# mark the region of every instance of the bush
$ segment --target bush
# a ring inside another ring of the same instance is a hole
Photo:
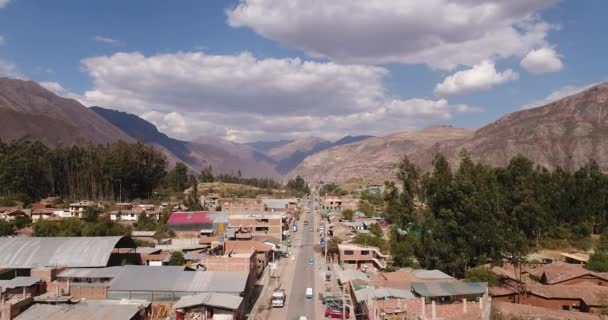
[[[608,253],[604,252],[605,251],[601,251],[595,253],[591,256],[589,261],[586,266],[586,269],[596,272],[608,272]]]
[[[354,211],[350,209],[345,209],[347,210],[343,210],[341,214],[342,215],[342,219],[347,220],[349,221],[353,219]]]
[[[572,230],[572,234],[574,239],[581,239],[586,238],[591,236],[591,228],[588,224],[584,223],[581,223],[574,225],[571,230]]]
[[[172,252],[169,263],[170,266],[181,266],[185,264],[185,260],[183,255],[182,252],[176,251],[174,252]]]
[[[555,239],[567,239],[570,237],[570,233],[566,228],[559,226],[553,226],[548,229],[545,234],[545,237]]]
[[[493,286],[498,284],[498,276],[489,269],[485,267],[481,266],[480,267],[472,268],[465,271],[465,281],[470,282],[487,282],[489,286]]]

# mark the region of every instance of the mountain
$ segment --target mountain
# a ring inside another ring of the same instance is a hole
[[[236,173],[240,171],[245,177],[279,177],[278,173],[273,169],[271,165],[255,159],[257,152],[248,147],[214,137],[200,137],[192,141],[184,141],[172,138],[161,132],[151,123],[135,115],[124,112],[98,107],[92,107],[91,109],[111,123],[125,132],[134,139],[153,146],[166,154],[171,163],[182,161],[195,171],[199,171],[204,167],[211,165],[216,173]]]
[[[477,130],[437,127],[428,128],[419,131],[398,133],[332,148],[307,157],[290,175],[300,174],[312,181],[323,180],[341,182],[356,177],[377,177],[387,179],[394,178],[394,166],[402,156],[406,155],[423,169],[429,169],[434,155],[439,152],[445,155],[453,166],[457,165],[460,153],[465,149],[474,160],[497,166],[505,166],[514,156],[522,155],[539,164],[549,168],[575,169],[585,164],[591,159],[595,160],[604,171],[608,171],[608,83],[604,83],[577,94],[564,98],[541,107],[511,113],[492,123]]]
[[[117,128],[89,109],[74,100],[60,97],[44,88],[35,82],[4,78],[0,78],[0,139],[7,142],[16,141],[40,141],[48,145],[67,145],[89,143],[103,144],[120,140],[131,142],[135,140]]]
[[[253,142],[245,143],[244,144],[260,152],[265,154],[269,152],[273,149],[276,148],[280,147],[286,144],[293,142],[293,140],[280,140],[276,141],[257,141]]]
[[[401,157],[405,154],[417,163],[430,163],[433,153],[438,143],[453,144],[459,144],[473,136],[473,130],[442,126],[438,126],[411,132],[400,132],[380,137],[372,137],[353,143],[336,146],[307,157],[301,164],[290,173],[291,176],[300,175],[304,176],[307,180],[315,182],[323,181],[342,182],[358,177],[368,177],[378,179],[392,179],[394,175],[394,168]]]

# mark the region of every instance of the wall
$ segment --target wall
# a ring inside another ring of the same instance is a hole
[[[570,306],[570,310],[575,310],[571,307],[575,306],[581,308],[581,301],[577,299],[548,299],[538,296],[531,294],[529,294],[525,300],[525,304],[540,307],[548,308],[558,310],[563,310],[563,306],[566,305]]]
[[[588,276],[584,276],[572,279],[562,282],[559,283],[559,285],[579,285],[600,286],[608,286],[608,281],[602,279],[591,275],[586,275]]]
[[[86,299],[97,300],[106,299],[107,288],[102,286],[90,286],[92,285],[84,286],[80,286],[76,283],[70,283],[69,292],[70,296],[76,299],[80,299],[84,298]]]

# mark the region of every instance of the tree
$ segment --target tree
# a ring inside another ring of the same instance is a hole
[[[31,225],[32,221],[31,218],[22,216],[18,216],[14,219],[16,220],[13,222],[15,229],[21,229]]]
[[[596,252],[591,256],[589,261],[586,266],[586,269],[596,272],[608,272],[608,252],[604,251],[598,251],[600,252]]]
[[[327,254],[333,258],[333,256],[338,254],[339,252],[338,246],[342,241],[342,240],[336,237],[331,237],[327,242],[326,246],[327,246]]]
[[[99,207],[95,206],[89,206],[84,209],[82,216],[82,219],[87,222],[97,222],[100,212],[101,214],[101,210]]]
[[[298,175],[295,179],[292,179],[288,181],[286,187],[288,191],[290,191],[299,196],[302,196],[311,192],[306,182],[302,177]]]
[[[4,220],[0,220],[0,237],[4,237],[9,236],[14,234],[15,228],[14,224],[11,223]]]
[[[180,192],[184,190],[188,184],[189,177],[188,176],[188,169],[186,165],[182,162],[178,162],[172,170],[168,174],[166,179],[168,185],[173,191]]]
[[[171,266],[181,266],[185,264],[185,260],[183,255],[182,252],[178,251],[173,251],[170,257],[169,264]]]
[[[145,212],[143,212],[139,214],[137,222],[134,224],[135,230],[142,231],[153,231],[157,230],[158,226],[158,223],[149,217],[148,216]]]
[[[375,210],[374,208],[368,201],[364,200],[360,200],[358,203],[358,210],[364,213],[366,217],[373,217],[375,214]]]
[[[498,284],[498,278],[496,274],[486,267],[480,266],[481,267],[472,268],[465,270],[465,281],[470,282],[487,282],[489,286],[494,286]]]
[[[406,235],[400,235],[397,226],[393,226],[390,231],[389,238],[389,245],[390,251],[394,265],[398,267],[414,267],[418,264],[414,260],[414,250],[412,244],[415,240],[412,236]]]
[[[201,172],[199,176],[199,179],[201,183],[210,183],[215,181],[215,179],[213,175],[213,171],[211,166],[209,165],[201,170]]]
[[[342,211],[341,214],[343,220],[351,221],[353,218],[354,213],[353,210],[349,209],[346,209]]]
[[[382,229],[378,223],[373,223],[369,228],[370,233],[376,236],[377,237],[381,238],[385,235],[384,234]]]
[[[190,211],[199,211],[204,210],[204,209],[201,204],[200,199],[198,192],[198,183],[195,178],[192,182],[191,187],[192,191],[189,193],[184,202],[185,202],[186,208],[187,206]]]
[[[387,252],[388,250],[388,244],[384,239],[368,234],[358,234],[353,238],[352,243],[358,244],[360,245],[371,246],[379,248],[382,252]]]

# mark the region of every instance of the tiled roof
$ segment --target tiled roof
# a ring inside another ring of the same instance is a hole
[[[574,320],[572,319],[581,320],[601,320],[600,316],[594,314],[545,308],[521,304],[517,304],[504,302],[493,302],[493,308],[498,316],[504,316],[504,318],[511,319],[512,316],[522,320]]]
[[[606,298],[608,295],[608,287],[600,286],[585,286],[563,285],[528,285],[526,288],[530,294],[541,296],[548,299],[554,299],[558,298],[565,299],[580,299],[590,306],[604,306],[608,305]]]
[[[201,212],[176,212],[172,213],[168,220],[167,224],[192,224],[207,223],[211,223],[214,221],[208,217],[207,212]]]
[[[583,265],[577,264],[570,264],[561,262],[557,262],[542,266],[529,273],[540,279],[545,276],[547,284],[555,284],[583,276],[588,275],[592,275],[605,280],[608,280],[608,275],[604,273],[596,273],[585,269]]]

